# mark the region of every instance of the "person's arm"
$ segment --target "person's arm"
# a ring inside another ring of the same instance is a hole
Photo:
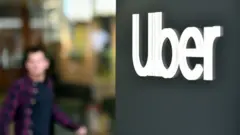
[[[10,123],[13,119],[15,115],[16,111],[17,108],[19,104],[18,99],[19,93],[18,95],[19,89],[19,88],[17,84],[14,84],[9,90],[9,91],[6,98],[4,100],[1,107],[0,114],[0,135],[8,135],[9,133],[9,127]]]
[[[72,121],[66,114],[61,111],[63,110],[59,110],[61,109],[55,104],[53,106],[53,115],[54,121],[61,125],[62,126],[68,129],[70,129],[70,130],[75,132],[76,131],[83,125],[81,124],[77,124]]]

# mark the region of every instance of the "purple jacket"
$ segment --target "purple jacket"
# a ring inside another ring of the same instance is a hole
[[[32,135],[32,132],[30,128],[31,126],[31,114],[32,112],[31,105],[35,104],[34,93],[35,95],[34,84],[32,81],[29,77],[25,76],[14,83],[13,84],[9,90],[9,92],[4,102],[0,112],[0,135],[9,135],[9,128],[8,128],[11,122],[15,122],[15,135]],[[52,119],[59,124],[73,131],[78,129],[79,125],[75,124],[54,104],[52,108]],[[49,79],[47,79],[47,84],[50,89],[52,89],[52,81]]]

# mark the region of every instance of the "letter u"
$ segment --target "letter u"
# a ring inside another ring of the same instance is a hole
[[[138,75],[142,77],[147,76],[153,76],[155,71],[154,68],[155,68],[154,63],[154,44],[152,39],[153,37],[153,14],[149,14],[148,19],[148,56],[147,61],[145,66],[142,66],[140,57],[140,53],[139,53],[141,50],[139,37],[140,33],[139,18],[139,14],[133,14],[132,19],[132,55],[133,65],[135,70]]]

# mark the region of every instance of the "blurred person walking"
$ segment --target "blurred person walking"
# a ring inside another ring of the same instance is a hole
[[[77,135],[87,135],[87,128],[81,124],[76,124],[65,115],[57,106],[54,102],[53,86],[52,81],[47,75],[46,73],[49,67],[50,63],[45,50],[41,47],[36,46],[32,48],[29,48],[26,52],[24,61],[24,65],[26,69],[27,74],[13,83],[5,100],[3,104],[2,108],[0,112],[0,135],[9,135],[8,127],[13,120],[14,124],[15,130],[15,135],[50,135],[52,131],[53,123],[56,122],[64,127],[76,132]]]

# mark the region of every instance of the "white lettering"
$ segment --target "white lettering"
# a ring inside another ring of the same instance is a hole
[[[132,27],[132,53],[133,65],[135,70],[138,75],[142,77],[151,76],[167,78],[172,78],[176,76],[179,68],[183,76],[188,80],[195,80],[200,79],[203,73],[203,80],[214,80],[214,72],[213,68],[214,64],[214,42],[217,38],[222,36],[222,26],[204,27],[204,34],[196,27],[189,27],[184,30],[181,36],[178,35],[177,31],[171,28],[163,28],[162,12],[158,12],[154,13],[148,13],[148,56],[147,61],[145,66],[142,66],[139,52],[141,51],[140,46],[139,36],[140,32],[139,23],[139,14],[133,14]],[[170,41],[172,50],[172,57],[170,66],[167,69],[165,66],[165,62],[162,54],[164,43],[167,39]],[[191,57],[194,58],[203,58],[203,65],[197,63],[193,69],[190,68],[187,59]],[[191,37],[195,43],[196,48],[187,48],[187,45]]]

